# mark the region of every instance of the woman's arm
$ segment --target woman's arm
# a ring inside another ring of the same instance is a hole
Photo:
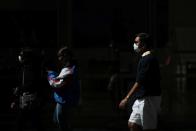
[[[71,81],[72,81],[73,73],[72,69],[70,68],[63,68],[58,76],[52,80],[51,85],[52,86],[55,88],[59,88],[64,87],[70,85]]]

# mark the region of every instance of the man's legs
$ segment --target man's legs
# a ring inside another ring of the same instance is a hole
[[[147,130],[142,130],[145,131],[159,131],[156,129],[145,129]]]
[[[143,126],[142,120],[142,116],[143,112],[142,111],[144,103],[144,101],[142,100],[136,100],[133,105],[132,108],[132,112],[129,118],[128,123],[128,127],[130,130],[131,131],[143,131],[143,129],[142,124]]]
[[[138,125],[134,123],[130,122],[128,122],[128,126],[130,130],[131,131],[143,131],[141,126]]]
[[[128,126],[131,130],[132,131],[155,131],[157,127],[157,115],[159,110],[160,102],[161,98],[159,97],[147,97],[144,99],[136,100],[133,105],[132,108],[133,111],[132,112],[130,116]]]

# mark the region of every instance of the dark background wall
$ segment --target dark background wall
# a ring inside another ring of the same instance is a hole
[[[77,47],[107,47],[112,40],[116,46],[123,47],[127,47],[130,37],[132,38],[135,33],[140,32],[149,32],[157,37],[155,37],[156,46],[160,46],[160,47],[164,45],[167,39],[167,28],[163,28],[168,25],[168,1],[162,1],[148,0],[144,1],[140,0],[134,1],[114,1],[110,0],[106,1],[102,0],[98,0],[92,1],[88,0],[84,1],[74,0],[73,3],[72,15],[73,17],[73,44]]]

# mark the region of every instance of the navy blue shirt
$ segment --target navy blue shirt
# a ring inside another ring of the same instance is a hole
[[[147,55],[142,57],[139,62],[138,65],[137,71],[136,82],[138,82],[141,86],[141,87],[136,93],[136,97],[138,98],[142,98],[146,96],[159,96],[161,95],[160,80],[160,72],[159,63],[156,57],[151,53]]]

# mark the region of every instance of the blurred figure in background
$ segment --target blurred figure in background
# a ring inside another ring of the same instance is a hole
[[[43,93],[44,91],[42,83],[43,78],[42,65],[42,61],[40,53],[36,49],[27,47],[22,49],[18,57],[19,65],[17,72],[17,85],[13,92],[14,98],[12,103],[11,104],[11,108],[13,109],[17,109],[18,114],[17,117],[17,130],[20,131],[26,130],[26,128],[29,128],[29,123],[31,123],[31,128],[35,128],[39,131],[43,131],[43,127],[41,123],[41,112],[43,101]]]
[[[118,65],[114,65],[116,64],[115,62],[111,70],[111,75],[109,79],[109,82],[107,86],[107,89],[111,98],[112,104],[112,110],[113,108],[115,112],[118,113],[119,113],[119,109],[118,106],[123,94],[122,91],[120,83],[120,73]]]

